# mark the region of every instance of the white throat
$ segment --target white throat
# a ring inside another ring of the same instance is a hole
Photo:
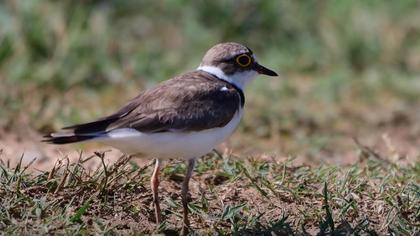
[[[249,82],[253,80],[256,76],[257,74],[258,73],[254,71],[238,72],[231,75],[226,75],[222,70],[217,67],[213,66],[204,66],[200,65],[197,69],[198,70],[204,71],[214,75],[219,78],[237,86],[238,87],[242,90],[247,86]]]

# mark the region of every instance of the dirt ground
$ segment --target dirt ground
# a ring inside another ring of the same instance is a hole
[[[287,137],[283,141],[281,137],[256,141],[254,137],[237,132],[224,143],[216,147],[219,152],[231,154],[242,157],[256,157],[269,160],[285,160],[292,156],[294,157],[293,163],[297,165],[309,165],[316,166],[323,163],[346,165],[358,162],[357,152],[359,148],[357,143],[366,146],[386,157],[392,162],[403,164],[413,163],[419,161],[420,151],[420,125],[412,125],[405,120],[396,125],[394,120],[387,124],[383,124],[373,132],[362,132],[357,135],[347,130],[338,134],[315,153],[311,151],[311,147],[303,145],[301,147]],[[47,170],[53,167],[58,159],[68,158],[71,162],[75,162],[81,155],[86,156],[93,155],[94,151],[106,152],[107,163],[113,163],[121,157],[122,153],[118,150],[109,146],[105,146],[97,143],[65,145],[59,146],[43,143],[41,134],[28,127],[16,129],[12,132],[4,128],[0,130],[0,161],[14,167],[23,155],[23,164],[26,165],[33,161],[30,170]],[[85,164],[88,169],[93,169],[100,165],[100,159],[93,158]],[[140,166],[150,160],[134,159]]]

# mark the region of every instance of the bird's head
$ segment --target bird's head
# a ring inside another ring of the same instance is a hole
[[[277,73],[261,65],[257,62],[256,58],[251,49],[238,43],[229,42],[227,43],[221,43],[214,46],[208,50],[204,56],[200,65],[197,69],[200,70],[205,71],[218,77],[219,78],[234,84],[242,89],[258,74],[262,74],[270,76],[277,76]]]

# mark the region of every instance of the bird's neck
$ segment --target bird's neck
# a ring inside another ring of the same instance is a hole
[[[196,69],[199,70],[204,71],[213,75],[219,79],[223,80],[229,83],[234,85],[242,90],[246,89],[245,88],[249,83],[251,81],[256,77],[257,73],[254,71],[237,72],[233,74],[229,75],[225,74],[220,68],[213,66],[201,65]]]

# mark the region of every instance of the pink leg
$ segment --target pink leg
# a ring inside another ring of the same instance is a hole
[[[153,194],[153,200],[155,211],[155,219],[157,224],[160,224],[161,222],[161,210],[160,208],[158,195],[159,177],[160,167],[161,163],[159,159],[156,159],[155,166],[151,179],[151,187]]]
[[[181,195],[183,208],[183,224],[182,231],[181,235],[185,236],[188,235],[189,228],[190,226],[188,218],[188,202],[187,195],[189,191],[189,181],[192,175],[195,163],[195,159],[189,159],[188,162],[187,170],[182,186],[182,191]]]

